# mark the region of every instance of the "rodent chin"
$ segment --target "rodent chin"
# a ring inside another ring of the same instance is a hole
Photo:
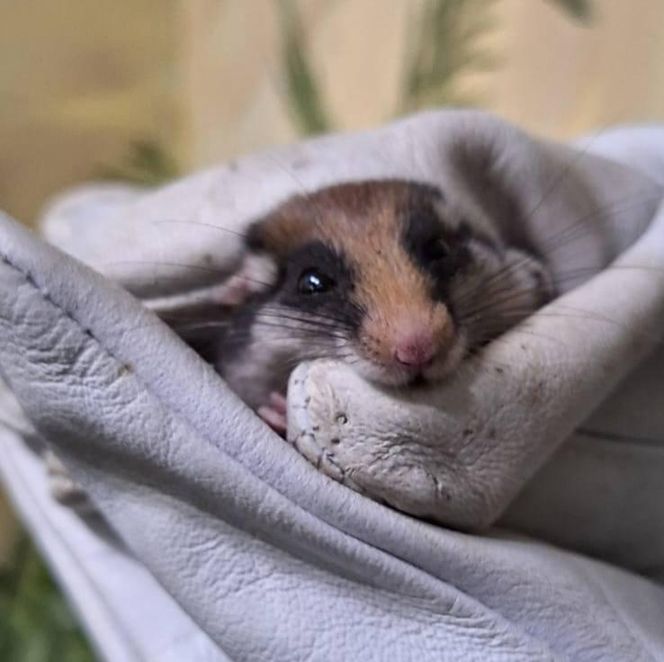
[[[465,356],[468,348],[465,334],[459,331],[445,353],[436,357],[432,364],[422,369],[409,369],[400,365],[396,362],[385,364],[356,354],[351,363],[354,370],[362,377],[368,381],[381,386],[392,387],[406,387],[425,384],[434,384],[445,380],[457,369]]]

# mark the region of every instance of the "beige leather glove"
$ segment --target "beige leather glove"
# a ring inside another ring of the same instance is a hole
[[[575,148],[539,141],[487,114],[465,111],[443,111],[424,114],[369,132],[328,137],[252,156],[150,193],[113,189],[80,193],[56,204],[42,226],[47,238],[123,284],[158,311],[210,303],[241,260],[241,231],[248,223],[290,195],[340,181],[382,177],[399,177],[431,182],[453,193],[457,201],[496,222],[522,224],[545,248],[562,237],[550,255],[553,271],[570,290],[617,257],[613,266],[566,295],[499,340],[461,370],[456,378],[429,391],[400,397],[366,383],[345,366],[325,362],[303,365],[294,372],[289,389],[290,439],[303,455],[334,479],[403,510],[461,528],[477,528],[493,523],[525,486],[526,490],[507,514],[506,522],[523,530],[638,567],[652,566],[664,559],[664,532],[652,531],[652,521],[664,521],[664,501],[660,489],[664,460],[655,440],[664,438],[664,423],[655,400],[662,391],[662,371],[633,377],[628,391],[617,393],[585,434],[572,434],[662,340],[664,288],[661,217],[645,233],[661,197],[664,129],[616,129]],[[638,417],[624,404],[634,392],[642,393]],[[570,266],[576,267],[576,278],[567,278]],[[629,167],[616,162],[622,154]],[[664,366],[661,353],[653,360]]]

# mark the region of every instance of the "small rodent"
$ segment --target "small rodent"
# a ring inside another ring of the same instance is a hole
[[[241,268],[229,283],[225,300],[237,306],[218,345],[216,367],[233,390],[277,429],[283,427],[285,389],[292,369],[305,359],[332,358],[346,362],[366,379],[387,386],[406,386],[443,380],[467,356],[535,311],[553,296],[553,286],[543,262],[525,250],[508,245],[497,229],[459,213],[436,186],[402,180],[374,180],[330,186],[309,194],[296,195],[251,225],[246,237],[246,255]]]

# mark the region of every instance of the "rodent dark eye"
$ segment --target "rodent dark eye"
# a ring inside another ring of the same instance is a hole
[[[425,261],[432,263],[441,261],[449,257],[450,251],[445,242],[441,239],[435,239],[423,245],[422,256]]]
[[[298,280],[298,292],[307,295],[323,293],[332,289],[335,285],[334,280],[317,269],[312,268],[303,271]]]

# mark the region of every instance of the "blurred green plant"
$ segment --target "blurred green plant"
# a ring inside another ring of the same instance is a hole
[[[459,74],[471,71],[487,71],[495,66],[496,58],[481,44],[481,40],[495,24],[491,12],[495,0],[428,0],[424,4],[407,45],[408,60],[404,81],[401,106],[401,111],[411,111],[436,105],[472,105],[473,100],[461,94],[457,88]]]
[[[101,179],[120,181],[145,186],[155,186],[175,178],[179,173],[179,168],[175,159],[168,150],[154,140],[141,139],[131,143],[126,158],[116,166],[106,166],[99,169],[98,175]]]
[[[320,88],[309,57],[304,28],[295,0],[280,0],[277,5],[282,37],[282,64],[288,101],[293,118],[303,136],[326,132],[333,128],[333,123],[330,119],[324,105]]]
[[[481,42],[495,24],[491,12],[496,0],[425,0],[421,4],[407,43],[408,56],[398,113],[409,112],[437,105],[473,105],[477,102],[457,89],[460,73],[490,71],[499,60]],[[304,136],[333,130],[334,124],[325,106],[321,86],[311,62],[305,31],[296,0],[279,0],[278,7],[282,38],[281,64],[284,74],[286,97],[294,122]],[[575,21],[590,24],[593,18],[593,6],[591,0],[545,0],[558,8]]]
[[[95,658],[80,630],[69,608],[28,537],[24,533],[15,546],[12,557],[6,565],[0,566],[0,660],[8,662],[93,662]]]
[[[592,21],[594,17],[594,9],[591,0],[547,0],[552,4],[556,6],[571,17],[580,22],[589,25]]]

